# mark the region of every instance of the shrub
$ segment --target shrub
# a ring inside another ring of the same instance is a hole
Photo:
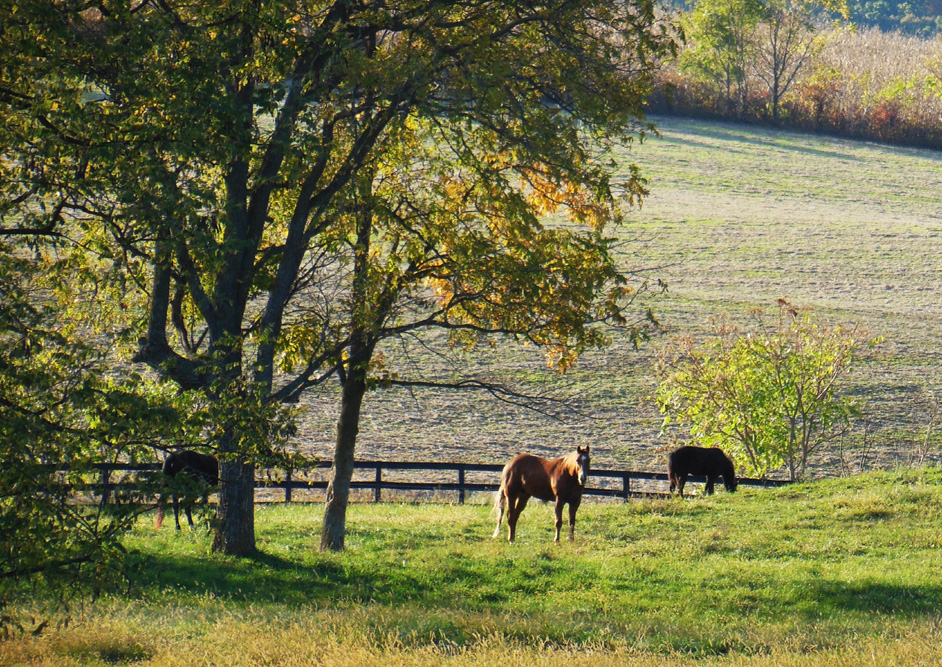
[[[820,447],[846,431],[858,409],[854,402],[839,390],[865,341],[862,333],[853,327],[820,325],[807,313],[800,313],[785,301],[780,299],[777,323],[770,329],[744,333],[733,327],[717,327],[712,338],[699,344],[690,339],[680,339],[659,354],[656,367],[661,382],[655,396],[664,418],[664,429],[674,426],[686,428],[693,444],[722,447],[750,475],[765,476],[769,471],[784,465],[791,480],[801,479],[806,471],[809,457]]]

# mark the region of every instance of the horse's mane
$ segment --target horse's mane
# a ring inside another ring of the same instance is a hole
[[[579,470],[578,460],[581,453],[577,449],[570,453],[562,459],[562,464],[565,470],[573,475],[578,474]]]

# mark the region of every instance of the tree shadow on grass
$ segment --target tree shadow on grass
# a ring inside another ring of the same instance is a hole
[[[404,590],[414,594],[421,589],[414,577],[405,572],[388,568],[345,562],[337,558],[318,559],[314,562],[300,562],[269,553],[258,552],[252,556],[239,560],[192,555],[168,555],[136,554],[131,563],[132,589],[140,594],[150,594],[171,591],[176,595],[211,596],[239,601],[273,602],[283,605],[299,606],[339,600],[393,602],[401,598]],[[425,602],[438,603],[430,594]]]
[[[812,583],[813,591],[812,595],[816,598],[819,612],[862,612],[897,615],[909,618],[937,614],[942,607],[942,586],[915,586],[899,585],[876,582],[872,583],[859,582],[851,583],[825,580]]]
[[[726,123],[720,122],[694,128],[686,127],[684,131],[713,139],[728,140],[763,147],[815,156],[837,159],[850,162],[862,162],[862,158],[848,152],[787,143],[787,139],[805,140],[807,133],[801,131],[782,128],[765,128],[761,126],[743,125],[732,122]],[[820,135],[815,135],[821,142],[831,140],[835,145],[839,142],[848,140]],[[755,135],[768,131],[780,133],[781,139]],[[698,143],[686,137],[682,143]],[[717,148],[704,142],[704,147]],[[736,150],[741,153],[746,151]]]

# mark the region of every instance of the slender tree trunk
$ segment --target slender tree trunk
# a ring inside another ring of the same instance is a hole
[[[338,421],[336,442],[331,482],[328,487],[320,549],[338,551],[344,549],[346,514],[353,471],[356,440],[358,432],[361,406],[366,389],[365,376],[365,369],[351,364],[351,371],[347,377],[343,387],[340,416]]]
[[[240,461],[224,461],[220,462],[220,477],[218,513],[212,551],[230,555],[244,556],[253,553],[256,549],[254,523],[254,466]]]
[[[353,471],[356,440],[358,434],[361,407],[365,393],[368,368],[376,343],[370,341],[366,331],[381,323],[389,306],[381,306],[373,313],[368,314],[369,273],[368,269],[372,228],[372,210],[365,205],[358,219],[352,288],[353,312],[351,339],[343,386],[331,482],[328,486],[320,549],[338,551],[344,549],[346,514]],[[358,193],[364,203],[369,201],[372,192],[373,170],[368,168],[359,176]]]

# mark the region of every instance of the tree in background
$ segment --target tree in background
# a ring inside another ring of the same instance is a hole
[[[687,429],[693,444],[721,447],[752,475],[762,476],[784,464],[792,481],[803,478],[809,457],[823,445],[846,432],[857,408],[854,402],[840,391],[840,383],[845,380],[866,341],[857,329],[844,327],[826,328],[780,299],[778,324],[770,331],[742,334],[734,328],[718,327],[713,338],[702,344],[683,339],[659,354],[657,369],[661,382],[655,397],[664,416],[664,428],[675,426]]]
[[[761,0],[700,0],[689,15],[686,25],[686,33],[691,39],[691,45],[681,53],[680,66],[705,82],[720,82],[725,99],[726,113],[741,116],[748,102],[748,81],[749,65],[753,61],[755,48],[754,33],[762,16],[763,6]]]
[[[209,431],[222,458],[215,550],[247,554],[255,549],[253,510],[254,466],[288,422],[278,406],[335,377],[343,384],[333,475],[325,517],[324,548],[341,548],[359,412],[365,390],[375,380],[398,381],[374,356],[380,340],[427,323],[450,332],[452,344],[473,342],[480,335],[507,334],[546,346],[561,366],[604,337],[587,322],[620,319],[633,294],[611,260],[604,225],[618,218],[616,202],[644,192],[638,171],[613,184],[604,146],[641,131],[642,105],[656,62],[674,48],[650,0],[528,3],[511,1],[337,2],[88,3],[29,0],[1,9],[0,111],[6,131],[4,195],[22,224],[58,234],[58,252],[67,257],[74,307],[88,323],[114,327],[125,342],[137,340],[134,360],[204,400],[213,423]],[[566,211],[573,225],[545,226],[537,215],[548,210]]]
[[[749,81],[756,79],[763,84],[768,94],[768,114],[775,123],[779,119],[782,98],[824,45],[817,28],[825,11],[836,12],[846,15],[846,5],[843,0],[698,0],[689,16],[687,32],[693,45],[681,54],[681,67],[699,76],[701,80],[718,82],[725,97],[726,113],[741,116],[749,105]]]
[[[798,76],[810,63],[823,47],[823,38],[819,35],[816,22],[819,18],[817,14],[821,8],[836,10],[840,9],[846,13],[846,9],[826,0],[821,5],[803,0],[767,0],[763,13],[763,19],[756,33],[756,75],[764,84],[769,96],[770,115],[773,122],[778,123],[782,98],[795,82]]]

